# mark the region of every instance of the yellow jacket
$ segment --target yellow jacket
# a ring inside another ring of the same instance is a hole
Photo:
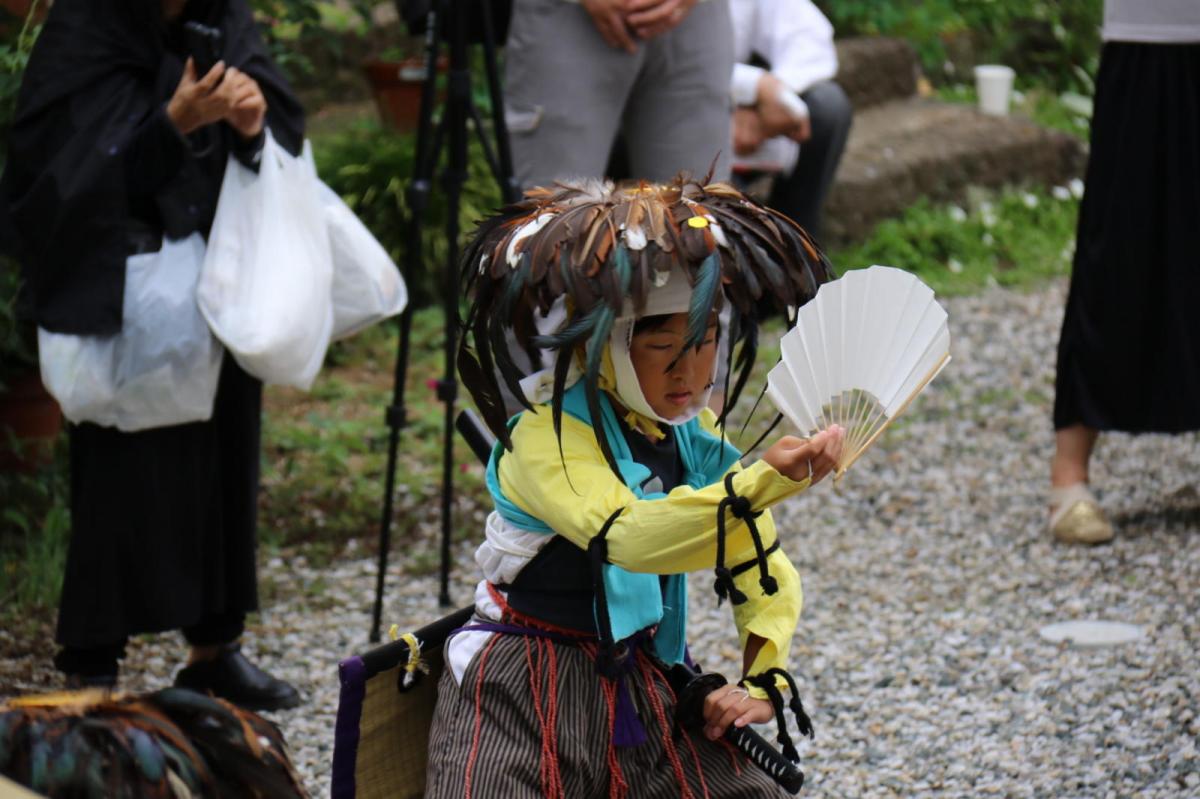
[[[670,574],[712,569],[716,559],[716,510],[727,492],[720,481],[699,490],[681,485],[659,500],[641,500],[608,468],[591,426],[565,413],[562,418],[562,461],[548,408],[544,407],[537,413],[525,412],[512,431],[513,450],[499,459],[498,471],[502,492],[523,511],[543,521],[556,532],[584,550],[614,510],[627,507],[607,533],[609,562],[632,572]],[[742,649],[751,633],[766,640],[747,674],[755,675],[773,667],[786,668],[787,655],[803,602],[800,578],[781,548],[769,554],[768,567],[780,590],[767,596],[758,584],[758,569],[750,569],[735,577],[735,583],[749,601],[732,607]],[[756,520],[764,548],[772,546],[778,536],[768,506],[808,488],[809,480],[794,482],[761,460],[744,469],[737,463],[730,470],[738,473],[733,482],[736,493],[749,499],[754,509],[766,511]],[[756,553],[746,523],[729,515],[726,521],[726,562],[730,567],[753,559]],[[718,435],[713,413],[706,408],[699,419],[703,429]],[[765,694],[752,686],[751,693],[762,699]]]

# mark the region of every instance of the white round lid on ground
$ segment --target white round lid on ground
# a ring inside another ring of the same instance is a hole
[[[1077,620],[1051,624],[1040,628],[1039,635],[1044,639],[1053,643],[1065,642],[1080,646],[1093,647],[1112,646],[1131,642],[1144,637],[1143,628],[1128,623],[1098,620]]]

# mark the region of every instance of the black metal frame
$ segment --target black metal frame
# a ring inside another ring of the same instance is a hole
[[[435,172],[445,143],[448,147],[448,162],[441,173],[441,185],[447,200],[446,236],[449,246],[442,277],[442,299],[445,324],[445,374],[437,384],[438,397],[445,405],[441,509],[441,576],[439,602],[444,607],[451,605],[448,586],[452,515],[454,408],[458,392],[455,374],[455,356],[458,339],[460,284],[458,266],[459,211],[462,189],[468,177],[468,123],[473,124],[492,173],[506,202],[516,201],[520,192],[514,180],[496,53],[491,0],[431,0],[425,20],[426,75],[422,90],[414,174],[405,194],[410,212],[403,272],[410,286],[422,268],[421,236]],[[401,316],[391,404],[384,415],[390,431],[383,507],[380,527],[379,558],[370,642],[380,641],[383,594],[389,548],[400,429],[407,425],[404,390],[409,357],[412,311],[411,305]],[[469,58],[468,25],[480,31],[492,110],[492,123],[496,139],[494,147],[485,134],[481,117],[472,99]],[[449,52],[449,70],[442,116],[434,126],[440,40],[445,39]]]

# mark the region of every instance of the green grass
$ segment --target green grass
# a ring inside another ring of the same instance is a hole
[[[287,389],[268,388],[264,421],[262,493],[260,503],[260,528],[265,545],[274,548],[319,544],[335,554],[350,538],[372,539],[377,535],[383,502],[390,429],[385,425],[385,410],[391,403],[396,344],[395,325],[387,324],[366,332],[354,339],[334,345],[326,368],[309,394]],[[404,394],[408,423],[399,436],[393,535],[401,542],[439,516],[444,407],[428,383],[443,377],[442,318],[438,309],[423,309],[414,316],[410,362]],[[454,445],[456,495],[470,508],[484,500],[482,469],[465,443],[456,435]],[[456,407],[466,407],[465,397]]]
[[[0,624],[10,630],[25,623],[35,623],[46,618],[49,610],[57,605],[65,564],[69,528],[67,459],[64,435],[53,462],[33,473],[0,472],[0,610]]]
[[[1053,190],[1009,190],[999,194],[979,194],[966,208],[952,205],[935,206],[923,199],[898,218],[880,223],[867,241],[831,253],[831,258],[838,272],[878,264],[896,266],[916,273],[940,295],[969,294],[992,284],[1021,289],[1069,272],[1080,185],[1076,184],[1074,193],[1064,186]]]

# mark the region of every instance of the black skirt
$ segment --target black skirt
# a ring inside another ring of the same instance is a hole
[[[1054,424],[1059,429],[1080,423],[1099,430],[1172,433],[1200,429],[1200,44],[1163,45],[1115,42],[1104,45],[1096,93],[1085,194],[1081,206],[1071,284],[1059,347]]]
[[[256,610],[256,506],[259,477],[261,383],[240,369],[230,354],[225,357],[211,421],[126,433],[85,423],[70,429],[72,531],[60,606],[57,641],[68,647],[93,647],[120,644],[128,635],[189,627],[216,617]]]

